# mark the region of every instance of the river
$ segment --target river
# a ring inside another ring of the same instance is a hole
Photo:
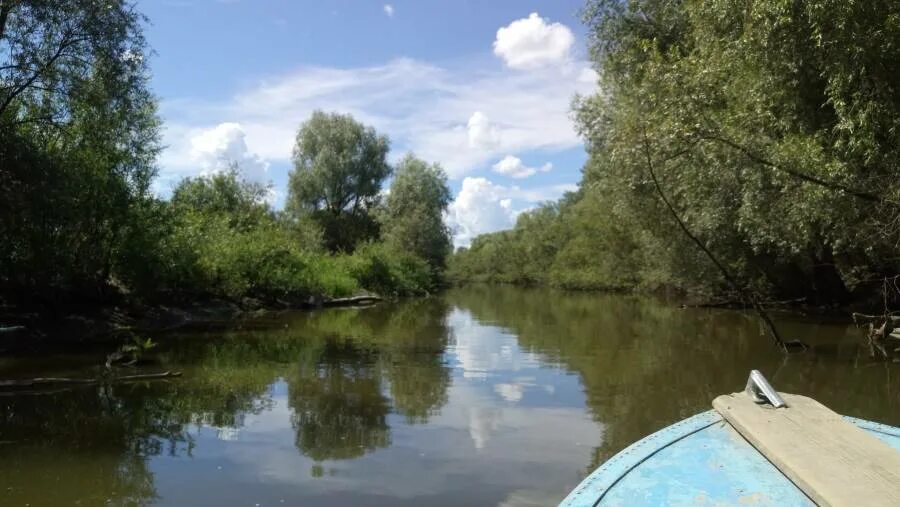
[[[158,337],[147,371],[180,370],[179,379],[0,396],[0,504],[14,506],[106,505],[215,506],[330,505],[466,505],[515,506],[555,504],[599,463],[644,435],[708,408],[714,396],[742,389],[750,368],[762,369],[778,390],[809,395],[844,414],[900,426],[900,366],[872,360],[861,343],[861,332],[847,325],[788,314],[776,316],[784,337],[811,343],[812,351],[786,358],[779,354],[751,315],[729,310],[686,309],[651,298],[476,285],[435,296],[366,308],[285,313],[221,328]],[[103,360],[103,351],[85,351],[83,347],[38,356],[0,358],[0,378],[91,375]]]

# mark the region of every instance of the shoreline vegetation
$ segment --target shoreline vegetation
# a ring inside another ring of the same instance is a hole
[[[161,144],[157,102],[149,88],[148,48],[142,32],[147,20],[130,0],[73,0],[57,1],[0,1],[0,246],[0,329],[0,341],[36,342],[35,336],[77,340],[101,330],[123,329],[154,315],[164,320],[205,313],[239,314],[260,309],[316,306],[355,297],[424,295],[442,286],[444,262],[451,249],[450,232],[441,220],[451,198],[443,168],[408,154],[395,164],[388,164],[389,139],[347,115],[316,111],[308,118],[299,118],[284,210],[273,208],[274,189],[245,179],[236,164],[181,181],[164,197],[154,187]],[[61,335],[47,337],[44,331],[61,324]]]
[[[574,99],[575,124],[585,140],[589,156],[577,190],[520,215],[513,229],[482,235],[450,258],[446,277],[453,283],[485,282],[551,286],[572,289],[630,291],[673,291],[695,301],[728,301],[751,307],[753,301],[785,301],[820,309],[868,308],[887,313],[900,305],[897,277],[900,266],[900,106],[900,5],[888,2],[845,3],[822,0],[789,4],[782,2],[676,2],[588,0],[582,13],[588,31],[589,53],[599,76],[599,94]]]
[[[393,167],[386,164],[388,140],[347,116],[317,112],[299,128],[286,210],[276,212],[267,201],[269,188],[243,180],[236,168],[181,181],[165,201],[144,192],[131,203],[147,214],[128,226],[140,241],[123,234],[122,242],[110,245],[111,251],[95,250],[75,260],[71,252],[49,251],[40,231],[4,230],[19,249],[6,258],[3,296],[1,348],[35,347],[43,339],[66,342],[103,339],[136,332],[169,330],[191,324],[208,325],[279,310],[370,304],[386,298],[427,295],[444,285],[443,266],[450,249],[450,233],[441,218],[451,198],[445,174],[438,164],[429,164],[409,154]],[[45,262],[44,256],[62,258],[80,268],[85,264],[105,261],[108,272],[86,270],[20,270],[22,264]],[[382,183],[391,176],[389,192],[381,193]],[[33,233],[42,242],[30,242],[24,232]]]
[[[760,1],[738,8],[729,3],[588,0],[582,12],[601,91],[573,100],[573,116],[589,155],[578,190],[520,215],[513,229],[477,236],[469,247],[452,252],[451,233],[443,219],[452,197],[443,168],[408,154],[394,165],[388,163],[389,139],[347,115],[318,111],[299,121],[284,210],[273,209],[274,189],[245,179],[236,165],[181,181],[163,198],[154,188],[162,125],[149,84],[145,19],[132,1],[45,1],[0,2],[0,297],[0,344],[46,335],[56,326],[75,337],[137,326],[143,321],[171,322],[210,315],[243,315],[267,309],[314,307],[328,301],[377,294],[385,298],[424,295],[451,284],[480,282],[554,286],[567,289],[675,293],[700,304],[782,301],[822,308],[889,308],[898,306],[900,261],[900,81],[900,6],[894,3],[813,1],[785,7],[783,2]]]

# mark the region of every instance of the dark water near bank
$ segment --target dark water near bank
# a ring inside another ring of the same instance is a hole
[[[778,354],[752,318],[734,311],[686,309],[643,298],[496,287],[473,287],[422,300],[413,300],[361,310],[349,309],[283,315],[237,329],[160,338],[152,370],[178,369],[185,375],[173,381],[79,388],[62,392],[0,396],[0,506],[109,505],[226,506],[317,505],[554,505],[597,464],[645,434],[710,407],[713,396],[741,389],[751,368],[761,369],[779,390],[811,395],[841,413],[900,426],[900,365],[875,362],[860,345],[860,331],[844,325],[824,324],[790,315],[778,319],[784,335],[814,344],[813,352],[785,358]],[[103,355],[81,353],[38,358],[0,358],[0,378],[91,375]]]

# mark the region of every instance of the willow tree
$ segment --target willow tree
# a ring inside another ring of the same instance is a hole
[[[447,185],[447,177],[440,165],[427,163],[409,154],[397,166],[395,175],[390,188],[381,217],[383,239],[391,246],[412,253],[429,262],[435,273],[442,272],[446,259],[451,250],[451,241],[449,228],[445,225],[443,218],[451,199],[450,189]]]
[[[128,247],[142,242],[130,240],[146,233],[152,205],[149,190],[159,146],[155,101],[148,89],[149,74],[144,56],[147,50],[141,27],[144,19],[131,2],[119,0],[0,0],[0,161],[0,240],[5,246],[0,252],[0,284],[22,296],[41,290],[80,289],[96,290],[117,273],[125,272],[149,250]]]
[[[811,303],[839,303],[866,292],[866,280],[878,280],[867,292],[880,291],[882,278],[900,272],[900,190],[895,181],[900,168],[900,4],[893,2],[734,0],[698,2],[646,0],[589,0],[583,12],[588,31],[590,54],[600,79],[598,93],[575,100],[576,124],[585,139],[589,154],[579,193],[555,217],[551,207],[525,216],[516,230],[477,238],[468,251],[451,261],[452,275],[477,279],[540,282],[586,287],[675,287],[717,299],[735,294],[732,284],[782,299],[804,298]],[[684,232],[685,228],[732,276],[727,277]],[[528,259],[526,272],[516,272],[519,258]]]
[[[591,144],[591,161],[585,172],[586,186],[612,190],[609,196],[633,212],[641,227],[683,245],[654,192],[654,183],[647,169],[646,144],[658,168],[657,177],[686,225],[743,280],[758,288],[787,297],[804,296],[816,302],[843,301],[855,282],[897,269],[894,250],[900,236],[892,225],[896,215],[896,185],[900,91],[896,78],[900,56],[900,6],[893,2],[777,1],[679,2],[591,0],[585,10],[593,57],[600,70],[602,93],[579,103],[579,125]],[[693,272],[698,280],[717,280],[705,264]],[[685,266],[671,265],[672,272]]]
[[[383,182],[392,172],[386,159],[389,147],[389,139],[355,120],[351,116],[317,111],[298,129],[293,154],[294,169],[289,176],[288,211],[297,217],[312,216],[322,228],[326,245],[332,250],[352,250],[359,242],[377,237],[378,233],[377,223],[370,213],[377,203]]]

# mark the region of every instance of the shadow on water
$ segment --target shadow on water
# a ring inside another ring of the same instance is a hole
[[[539,504],[557,501],[598,463],[648,433],[708,408],[713,397],[742,388],[751,367],[762,370],[779,390],[810,395],[844,414],[900,426],[900,368],[871,360],[860,344],[859,331],[840,324],[824,324],[786,314],[777,318],[784,335],[813,344],[812,352],[786,358],[777,353],[754,320],[741,312],[706,309],[683,309],[647,298],[500,287],[469,287],[437,297],[369,308],[290,313],[271,317],[241,329],[158,337],[157,367],[184,371],[184,377],[175,381],[89,387],[42,394],[0,396],[0,504],[156,505],[277,503],[394,505],[399,504]],[[7,358],[0,361],[0,377],[87,375],[103,354],[68,353],[39,358]]]

